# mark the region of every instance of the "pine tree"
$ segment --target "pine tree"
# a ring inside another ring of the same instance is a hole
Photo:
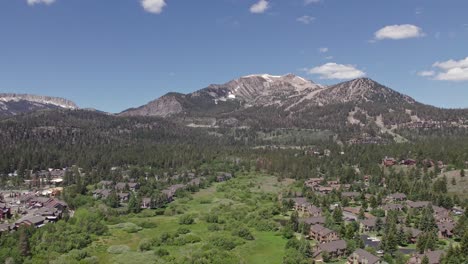
[[[29,238],[25,227],[20,227],[19,232],[19,248],[21,255],[25,257],[30,255]]]
[[[138,203],[138,200],[134,193],[132,193],[129,200],[128,205],[128,212],[131,213],[139,213],[141,209],[140,207],[140,203]]]
[[[422,260],[421,264],[430,264],[429,259],[427,256],[428,255],[424,255],[423,259]]]

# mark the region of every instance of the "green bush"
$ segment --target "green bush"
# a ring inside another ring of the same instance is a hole
[[[184,225],[190,225],[194,223],[195,221],[194,217],[193,216],[189,214],[184,214],[186,215],[182,215],[179,219],[179,224]]]
[[[254,240],[254,238],[252,234],[248,228],[242,227],[234,230],[233,229],[232,235],[240,237],[246,240]]]
[[[187,234],[191,232],[189,229],[184,227],[181,227],[177,229],[176,233],[180,235]]]
[[[149,240],[145,239],[141,241],[140,242],[138,246],[139,251],[147,251],[151,250],[152,246],[152,242]]]
[[[166,249],[160,248],[159,248],[155,250],[155,255],[160,256],[158,257],[168,256],[169,254],[169,253]]]
[[[113,245],[115,246],[110,246],[107,250],[108,253],[113,254],[122,254],[127,252],[131,250],[130,249],[128,246],[124,245]]]

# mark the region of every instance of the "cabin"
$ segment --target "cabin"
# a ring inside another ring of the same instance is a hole
[[[377,219],[379,218],[374,217],[372,218],[360,220],[360,228],[361,232],[370,232],[377,231]],[[380,218],[381,220],[382,226],[385,222],[385,218]]]
[[[337,232],[333,230],[327,228],[319,224],[317,224],[311,226],[309,232],[309,238],[313,239],[321,243],[331,242],[332,241],[339,240],[339,237]]]
[[[362,249],[358,249],[352,253],[348,258],[347,260],[347,264],[378,264],[382,263],[380,260],[380,258]]]
[[[0,219],[4,219],[11,218],[12,214],[11,213],[11,207],[6,204],[7,203],[1,203],[0,201]]]
[[[408,200],[406,204],[407,204],[407,206],[411,209],[421,209],[427,207],[430,203],[431,202],[425,201],[415,201],[417,202],[410,201]]]
[[[24,217],[15,222],[15,229],[16,229],[23,225],[28,226],[36,227],[37,228],[42,227],[45,223],[46,218],[42,216],[26,216],[28,217]]]
[[[389,202],[400,202],[405,201],[407,200],[407,196],[403,193],[393,193],[395,194],[388,195],[386,199],[388,203]]]
[[[143,209],[150,209],[151,207],[151,198],[147,197],[146,197],[142,198],[142,199],[140,208]]]
[[[453,232],[455,228],[455,224],[451,222],[446,222],[444,223],[439,223],[437,224],[438,230],[438,237],[441,239],[445,239],[452,238],[453,236]]]
[[[94,191],[93,192],[93,197],[96,199],[107,199],[109,196],[111,192],[110,190],[106,189],[98,189]]]
[[[102,180],[104,181],[100,181],[98,184],[98,186],[100,186],[102,188],[107,189],[111,189],[113,185],[113,183],[114,182],[110,181]]]
[[[342,240],[335,240],[337,241],[333,241],[325,243],[320,244],[314,247],[313,254],[313,258],[317,261],[323,261],[323,259],[321,255],[323,252],[327,252],[330,256],[332,258],[337,258],[344,257],[346,253],[347,246],[346,241]]]
[[[418,238],[423,232],[420,230],[415,228],[411,228],[405,227],[403,229],[405,233],[407,233],[411,234],[410,241],[412,243],[416,243]]]
[[[403,211],[403,210],[405,207],[403,205],[399,204],[386,204],[388,205],[384,205],[382,208],[385,212],[385,214],[388,214],[389,211]]]
[[[355,198],[359,198],[361,194],[357,192],[344,192],[340,195],[344,198],[347,198],[354,201],[357,199]]]
[[[11,230],[11,228],[9,224],[5,223],[4,224],[0,224],[0,236],[5,233],[9,233]]]
[[[299,222],[301,222],[308,225],[318,225],[316,224],[324,225],[326,221],[325,217],[320,216],[318,217],[311,217],[299,219]]]
[[[119,199],[119,200],[121,203],[125,203],[129,201],[130,197],[130,194],[128,193],[118,193],[117,195]]]
[[[222,172],[224,173],[221,173],[217,176],[216,181],[218,182],[222,182],[230,180],[230,179],[234,176],[230,173]]]
[[[386,157],[382,160],[382,164],[386,167],[388,167],[396,165],[397,163],[396,159],[387,157]]]
[[[408,260],[407,264],[421,264],[425,255],[429,260],[429,264],[440,264],[440,262],[441,258],[444,253],[445,252],[441,250],[437,250],[435,251],[428,251],[423,254],[419,254],[417,253],[413,254],[409,260]]]

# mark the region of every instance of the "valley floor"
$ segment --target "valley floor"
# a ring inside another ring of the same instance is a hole
[[[283,182],[278,182],[277,177],[262,175],[242,175],[230,181],[222,183],[216,183],[212,186],[188,197],[179,199],[169,205],[166,209],[164,215],[154,215],[155,211],[150,210],[144,211],[137,215],[122,216],[114,220],[122,223],[114,225],[109,224],[110,235],[103,237],[92,243],[88,249],[91,255],[97,256],[100,263],[189,263],[205,251],[213,249],[212,240],[222,238],[233,242],[237,245],[231,250],[223,250],[221,245],[219,256],[226,255],[226,259],[218,261],[221,263],[251,263],[266,263],[271,264],[282,263],[285,245],[287,240],[276,230],[259,231],[276,225],[266,220],[262,223],[251,222],[266,210],[273,208],[273,199],[280,190],[292,182],[287,180]],[[151,241],[157,241],[161,236],[172,235],[178,232],[181,228],[188,229],[190,233],[181,235],[173,240],[177,242],[156,243],[145,251],[140,250],[142,244]],[[232,235],[232,230],[238,226],[242,226],[248,228],[253,236],[254,240],[246,240]],[[180,225],[179,220],[184,215],[192,215],[195,223],[188,225]],[[183,244],[181,237],[199,238],[199,242]],[[206,219],[208,215],[218,215],[219,223],[208,223]],[[166,256],[157,256],[158,252],[165,252],[170,253]]]

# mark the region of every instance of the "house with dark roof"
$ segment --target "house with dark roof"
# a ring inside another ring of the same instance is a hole
[[[333,230],[327,228],[319,224],[315,224],[317,225],[312,225],[309,230],[309,238],[318,241],[319,243],[323,243],[332,241],[339,240],[339,236],[337,232]]]
[[[353,202],[356,198],[360,197],[361,194],[358,192],[344,192],[340,195],[344,198],[347,198],[353,200]]]
[[[357,249],[356,251],[349,256],[347,260],[347,264],[379,264],[381,263],[380,258],[362,249]]]
[[[37,228],[43,226],[45,223],[46,218],[42,216],[26,216],[28,217],[24,217],[15,222],[15,229],[19,228],[21,225],[32,226]]]
[[[11,228],[9,224],[5,223],[4,224],[0,224],[0,236],[4,233],[9,233],[11,230]]]
[[[322,253],[327,252],[330,256],[332,258],[339,258],[345,256],[346,252],[347,246],[346,242],[343,240],[336,240],[334,241],[328,242],[320,244],[314,247],[313,252],[313,258],[317,261],[323,261],[322,254]]]
[[[98,189],[93,191],[93,197],[96,199],[107,199],[111,192],[109,189]]]
[[[413,254],[409,260],[408,260],[407,264],[421,264],[425,255],[429,260],[429,264],[440,264],[440,262],[441,258],[444,253],[445,252],[441,250],[437,250],[435,251],[428,251],[423,254],[419,254],[417,253]]]
[[[393,193],[395,194],[391,194],[387,196],[386,200],[389,202],[398,202],[405,201],[407,200],[407,196],[403,193]]]
[[[428,207],[426,206],[430,204],[430,202],[426,201],[414,201],[416,202],[411,201],[407,201],[407,206],[411,209],[421,209],[426,207]]]
[[[408,227],[404,227],[403,229],[405,233],[407,233],[411,234],[411,239],[410,237],[411,243],[416,243],[418,238],[423,232],[421,230],[414,228]]]
[[[7,203],[1,203],[0,201],[0,219],[4,219],[11,218],[11,207],[6,204]]]
[[[326,219],[325,218],[325,217],[320,216],[318,217],[312,217],[298,219],[300,220],[298,221],[306,224],[309,225],[314,225],[318,224],[322,225],[325,224]]]
[[[439,238],[444,239],[452,238],[453,236],[453,232],[455,228],[455,224],[452,222],[445,222],[443,223],[439,223],[437,224],[438,230],[438,234]]]

